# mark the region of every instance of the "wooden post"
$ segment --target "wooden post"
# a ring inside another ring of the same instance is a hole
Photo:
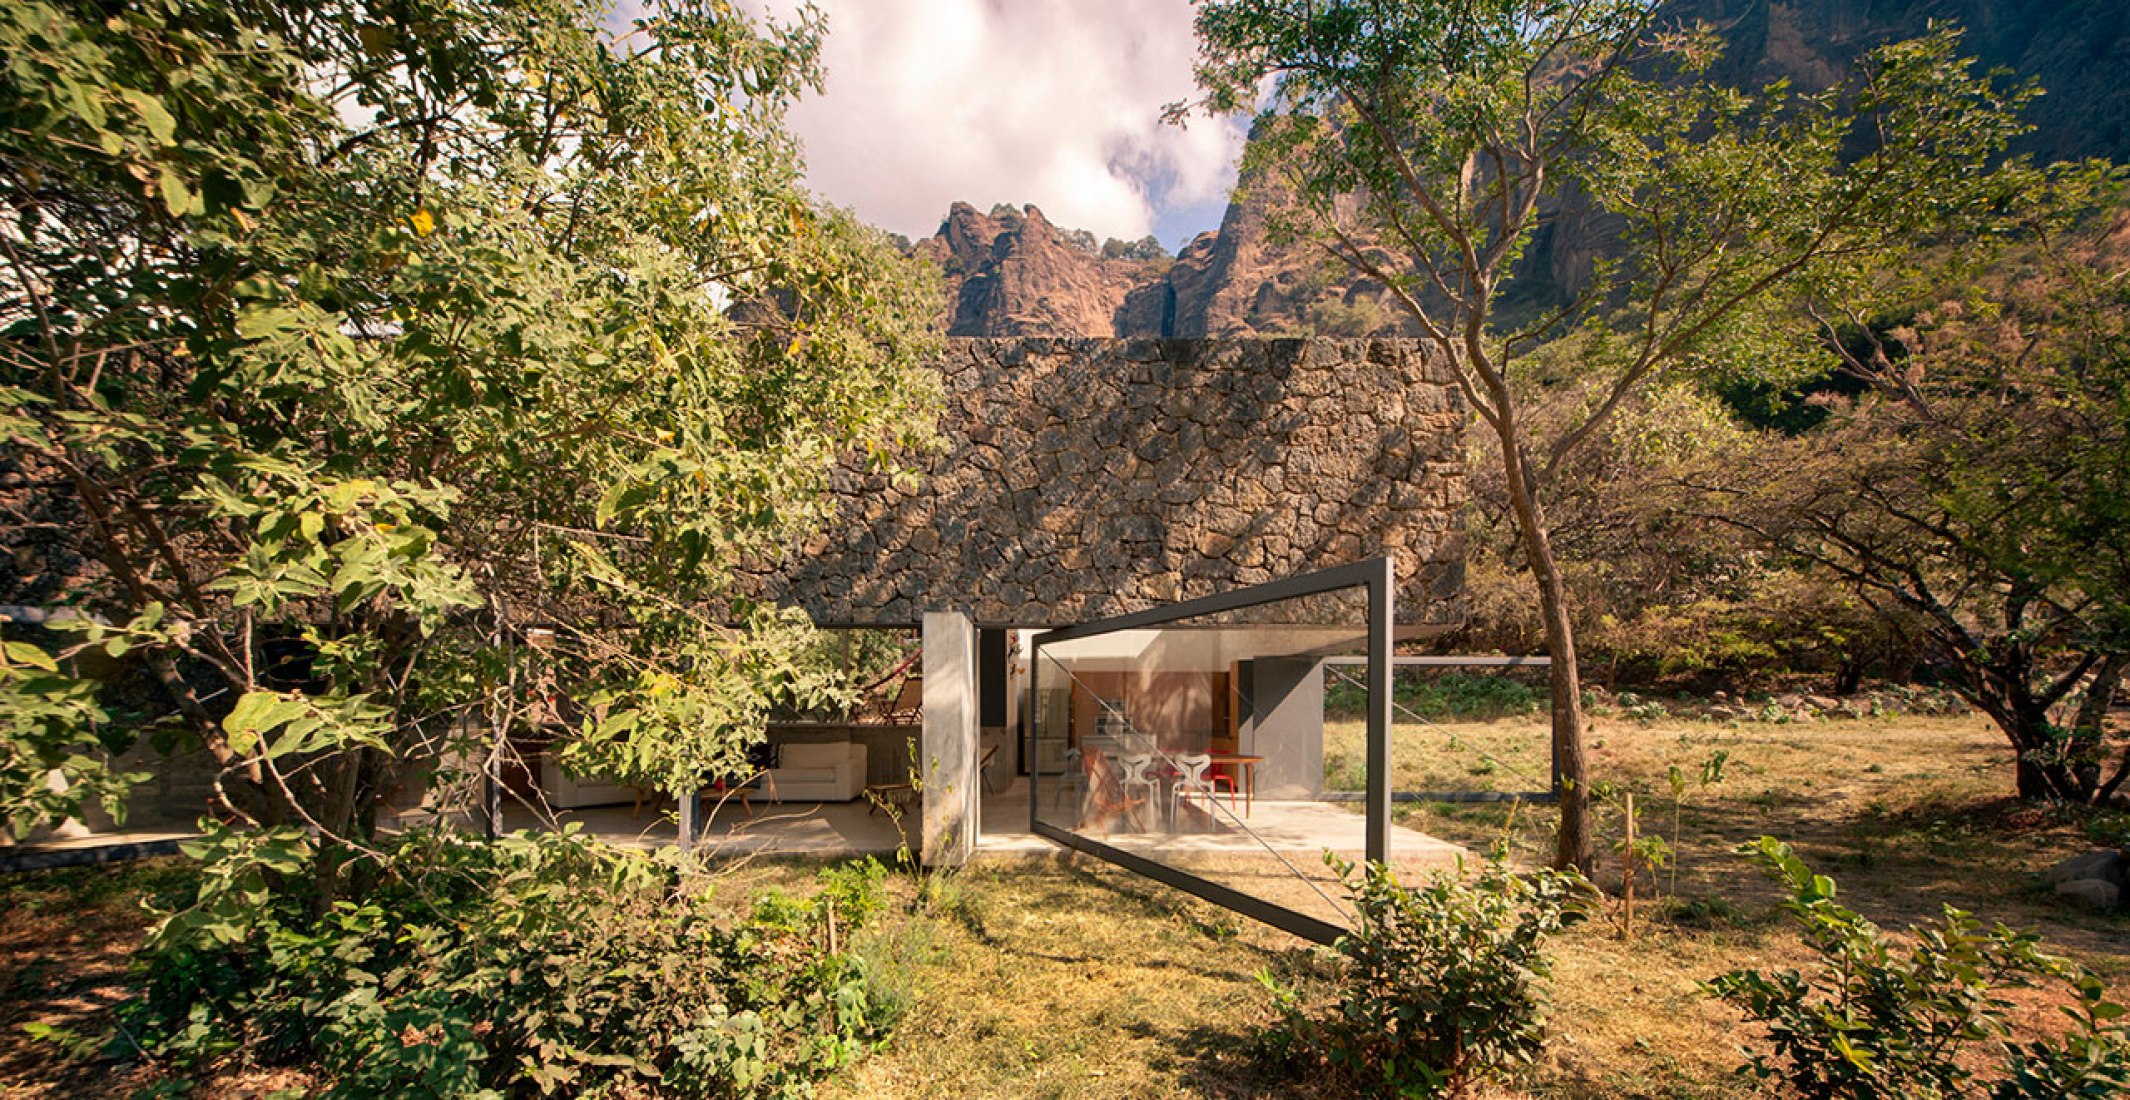
[[[1632,939],[1633,930],[1638,854],[1636,846],[1636,816],[1634,794],[1630,791],[1625,794],[1625,844],[1622,861],[1623,875],[1623,910],[1622,939]]]

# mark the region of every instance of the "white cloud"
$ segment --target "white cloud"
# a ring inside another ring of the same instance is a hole
[[[1237,124],[1197,118],[1185,129],[1161,123],[1161,106],[1191,96],[1194,46],[1189,0],[815,0],[828,17],[827,93],[801,102],[791,124],[806,145],[810,184],[821,194],[886,228],[917,237],[932,233],[952,202],[1035,204],[1056,224],[1129,240],[1145,236],[1164,213],[1213,205],[1231,184],[1242,137]],[[755,0],[781,16],[794,9],[794,0]]]

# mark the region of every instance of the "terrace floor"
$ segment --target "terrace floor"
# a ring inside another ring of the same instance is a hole
[[[706,799],[705,847],[718,854],[857,855],[894,853],[904,841],[892,816],[867,802],[753,802],[752,813],[735,798],[714,806]],[[1131,831],[1128,827],[1096,838],[1127,851],[1165,859],[1205,856],[1297,856],[1315,865],[1326,849],[1354,859],[1361,855],[1363,831],[1361,815],[1345,805],[1303,801],[1259,800],[1243,820],[1249,831],[1231,828],[1195,834]],[[1029,781],[1019,776],[1001,791],[983,794],[977,857],[1050,856],[1063,849],[1029,830]],[[639,848],[672,845],[678,836],[671,802],[635,808],[624,804],[551,812],[555,824],[575,823],[608,843]],[[1393,826],[1390,846],[1398,864],[1445,866],[1465,852],[1463,848],[1410,829]],[[542,815],[515,801],[504,808],[505,830],[537,828],[548,823]],[[903,814],[914,840],[920,809],[913,803]],[[410,825],[431,815],[408,814],[401,819]]]

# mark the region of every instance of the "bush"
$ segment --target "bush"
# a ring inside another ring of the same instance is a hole
[[[1396,706],[1404,712],[1429,720],[1489,720],[1537,713],[1546,701],[1546,688],[1512,676],[1451,672],[1432,675],[1393,674],[1393,697]],[[1326,711],[1332,714],[1347,717],[1358,716],[1366,710],[1366,685],[1348,676],[1334,675],[1326,687]]]
[[[742,918],[717,914],[700,891],[686,890],[678,860],[609,848],[577,833],[521,833],[493,842],[427,829],[396,838],[384,854],[380,883],[359,900],[320,906],[286,888],[317,857],[310,840],[298,831],[216,832],[190,847],[204,871],[143,951],[144,990],[120,1012],[125,1028],[149,1050],[187,1065],[237,1052],[258,1062],[299,1062],[317,1069],[332,1095],[502,1096],[626,1092],[692,1096],[804,1096],[814,1082],[863,1053],[891,1022],[871,996],[864,963],[823,943],[879,910],[883,873],[876,863],[822,873],[827,889],[803,902],[772,891]]]
[[[2125,1009],[2107,1000],[2100,980],[2066,961],[2040,952],[2038,938],[2000,925],[1987,931],[1970,915],[1947,906],[1942,927],[1912,929],[1913,947],[1899,951],[1871,922],[1835,902],[1834,881],[1814,874],[1784,843],[1764,838],[1742,850],[1786,883],[1792,895],[1782,906],[1798,923],[1821,964],[1810,978],[1794,970],[1768,975],[1749,970],[1730,971],[1707,984],[1708,991],[1741,1008],[1763,1031],[1771,1049],[1750,1056],[1740,1073],[1811,1098],[1891,1098],[1987,1095],[1998,1100],[2114,1096],[2130,1088],[2130,1040],[2121,1023]],[[2071,991],[2070,1025],[2062,1034],[2013,1043],[2003,988],[2044,982],[2062,983]]]
[[[1273,1054],[1288,1059],[1309,1058],[1327,1065],[1356,1088],[1402,1095],[1452,1094],[1530,1062],[1542,1047],[1548,1008],[1543,982],[1551,973],[1544,942],[1582,909],[1575,899],[1581,879],[1550,871],[1516,876],[1499,860],[1488,861],[1477,875],[1437,873],[1422,887],[1407,888],[1382,864],[1370,863],[1356,875],[1355,865],[1328,853],[1325,859],[1338,873],[1354,906],[1357,929],[1334,944],[1340,970],[1337,1003],[1322,1011],[1309,1012],[1302,995],[1261,974],[1260,979],[1273,993],[1281,1019],[1267,1036]]]

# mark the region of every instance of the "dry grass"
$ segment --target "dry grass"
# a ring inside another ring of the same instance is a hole
[[[2040,812],[2009,801],[2010,767],[2001,737],[1982,720],[1963,718],[1847,719],[1786,725],[1599,718],[1592,737],[1599,776],[1618,791],[1637,790],[1644,828],[1673,833],[1667,768],[1681,765],[1692,787],[1678,817],[1678,885],[1666,874],[1662,917],[1625,943],[1604,923],[1581,926],[1559,940],[1554,1041],[1545,1060],[1517,1083],[1516,1095],[1579,1097],[1731,1097],[1751,1094],[1730,1074],[1742,1036],[1739,1018],[1699,992],[1698,983],[1730,968],[1800,966],[1805,956],[1775,910],[1775,891],[1731,849],[1764,834],[1780,836],[1841,883],[1846,902],[1890,929],[1937,917],[1945,904],[2044,934],[2049,944],[2121,984],[2130,978],[2130,942],[2124,922],[2062,909],[2032,875],[2063,855],[2090,848],[2089,815]],[[830,1093],[837,1096],[1014,1096],[1307,1095],[1313,1086],[1270,1078],[1250,1053],[1269,1001],[1250,976],[1260,970],[1291,976],[1312,970],[1310,951],[1290,940],[1123,873],[1085,863],[974,869],[952,881],[961,918],[933,925],[930,955],[910,972],[920,994],[896,1039]],[[1547,774],[1544,730],[1534,719],[1399,729],[1399,788],[1517,790]],[[1543,807],[1402,805],[1401,823],[1481,850],[1506,837],[1522,861],[1541,860],[1552,821]],[[1717,750],[1729,754],[1725,781],[1704,791],[1690,777]],[[1357,726],[1334,727],[1328,757],[1358,746]],[[1618,836],[1617,799],[1602,825],[1608,839]]]
[[[1083,859],[974,867],[945,884],[937,915],[901,936],[901,974],[914,994],[910,1009],[889,1046],[824,1093],[832,1097],[998,1097],[1259,1096],[1287,1091],[1249,1053],[1250,1031],[1267,1017],[1265,995],[1252,975],[1261,970],[1282,974],[1310,964],[1309,951],[1296,940],[1106,865]]]
[[[1642,794],[1643,828],[1672,833],[1666,769],[1676,763],[1691,773],[1715,750],[1730,754],[1724,783],[1691,793],[1680,817],[1677,894],[1637,940],[1623,942],[1604,924],[1582,926],[1559,940],[1554,1037],[1545,1060],[1516,1083],[1515,1095],[1577,1097],[1733,1097],[1747,1094],[1729,1073],[1744,1032],[1733,1013],[1698,993],[1697,983],[1733,966],[1791,966],[1803,961],[1794,937],[1775,914],[1773,890],[1730,849],[1763,833],[1783,837],[1841,885],[1847,903],[1892,929],[1933,918],[1948,904],[2045,935],[2048,943],[2122,985],[2130,982],[2130,925],[2060,908],[2032,874],[2121,821],[2033,810],[2009,801],[2009,759],[1998,736],[1978,719],[1856,719],[1779,726],[1599,717],[1592,741],[1601,778]],[[1101,863],[1058,859],[977,866],[929,886],[931,904],[917,907],[918,885],[897,877],[898,913],[859,938],[886,986],[909,1007],[888,1045],[823,1091],[827,1097],[1047,1097],[1332,1095],[1328,1087],[1282,1079],[1252,1054],[1270,1003],[1254,976],[1262,970],[1293,981],[1319,972],[1312,950],[1291,938]],[[135,872],[98,871],[0,884],[0,1026],[13,1033],[29,1018],[89,1020],[117,991],[125,947],[138,935]],[[1399,786],[1520,786],[1514,770],[1544,776],[1543,730],[1527,719],[1433,731],[1400,729]],[[1478,848],[1507,837],[1521,860],[1539,859],[1550,822],[1544,808],[1402,806],[1404,824]],[[0,1090],[9,1096],[75,1095],[99,1080],[11,1037],[0,1039]],[[718,889],[736,904],[763,886],[802,887],[818,863],[758,860],[733,871]],[[1335,728],[1332,752],[1357,730]],[[1617,811],[1604,821],[1605,836],[1617,836]]]

